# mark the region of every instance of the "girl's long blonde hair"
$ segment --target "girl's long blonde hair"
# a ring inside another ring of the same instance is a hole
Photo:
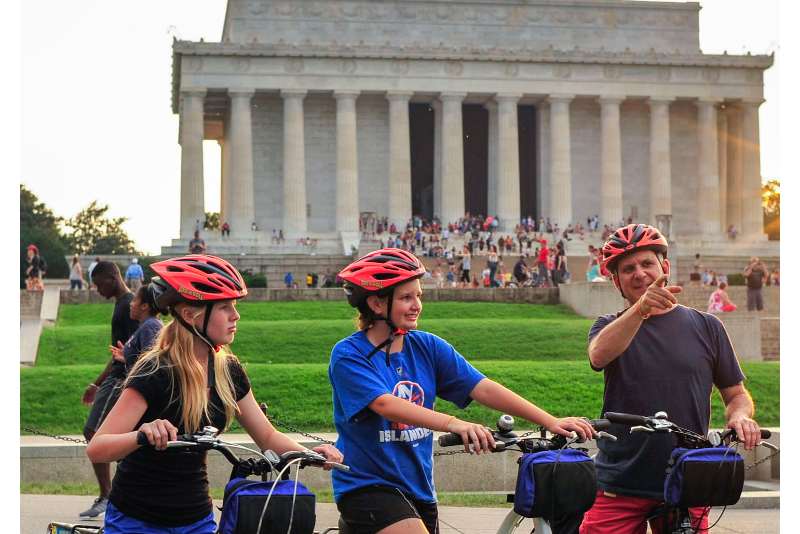
[[[185,432],[191,433],[200,430],[201,422],[204,416],[210,422],[209,397],[206,391],[207,381],[203,372],[203,368],[194,355],[194,343],[205,344],[175,320],[161,330],[152,348],[138,359],[125,382],[126,386],[133,378],[151,375],[163,367],[169,369],[170,383],[170,404],[176,401],[180,403],[182,425]],[[235,398],[233,382],[227,365],[229,358],[237,360],[226,345],[214,354],[213,360],[215,381],[214,386],[222,403],[226,422],[223,430],[227,429],[235,415],[240,412]],[[177,378],[181,398],[176,398],[177,392],[174,384]],[[201,309],[193,318],[194,321],[203,313]]]

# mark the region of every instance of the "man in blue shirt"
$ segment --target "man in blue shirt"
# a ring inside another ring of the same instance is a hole
[[[131,261],[131,263],[127,269],[125,275],[125,282],[132,292],[137,292],[142,285],[144,278],[143,268],[138,263],[138,259],[134,257]]]

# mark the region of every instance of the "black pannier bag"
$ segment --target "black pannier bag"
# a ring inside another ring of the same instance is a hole
[[[699,507],[732,505],[738,502],[743,488],[744,478],[744,460],[733,448],[721,446],[712,448],[692,449],[678,448],[673,451],[669,463],[669,469],[664,486],[664,499],[669,505],[679,507]]]
[[[270,482],[250,480],[243,478],[234,478],[227,483],[224,493],[223,505],[218,534],[255,534],[264,506],[271,489],[276,485],[263,519],[261,530],[256,534],[286,534],[291,520],[291,534],[313,534],[316,519],[315,512],[315,495],[301,483],[297,483],[297,492],[294,498],[294,511],[292,515],[292,501],[296,483],[290,480],[268,481]]]
[[[581,514],[590,509],[596,499],[597,481],[594,462],[584,450],[566,448],[559,450],[525,454],[518,460],[519,467],[514,499],[514,512],[525,517],[541,517],[548,520],[571,514]]]

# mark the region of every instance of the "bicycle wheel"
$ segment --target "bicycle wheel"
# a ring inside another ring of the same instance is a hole
[[[497,534],[527,533],[534,532],[537,534],[552,534],[549,524],[544,520],[540,518],[527,518],[515,513],[513,509],[508,512],[498,529]]]

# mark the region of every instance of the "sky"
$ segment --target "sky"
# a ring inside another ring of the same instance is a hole
[[[181,0],[132,2],[41,0],[21,3],[21,181],[60,216],[71,217],[93,200],[110,206],[109,215],[128,217],[125,227],[139,249],[154,254],[178,235],[180,190],[180,148],[177,141],[178,117],[171,111],[171,39],[219,41],[227,2],[223,0]],[[781,108],[777,81],[781,67],[778,0],[713,0],[701,3],[700,32],[701,49],[706,53],[759,54],[777,52],[774,66],[765,72],[765,102],[760,109],[762,177],[780,178],[778,119]],[[205,195],[206,211],[219,211],[220,150],[214,141],[204,143]]]

